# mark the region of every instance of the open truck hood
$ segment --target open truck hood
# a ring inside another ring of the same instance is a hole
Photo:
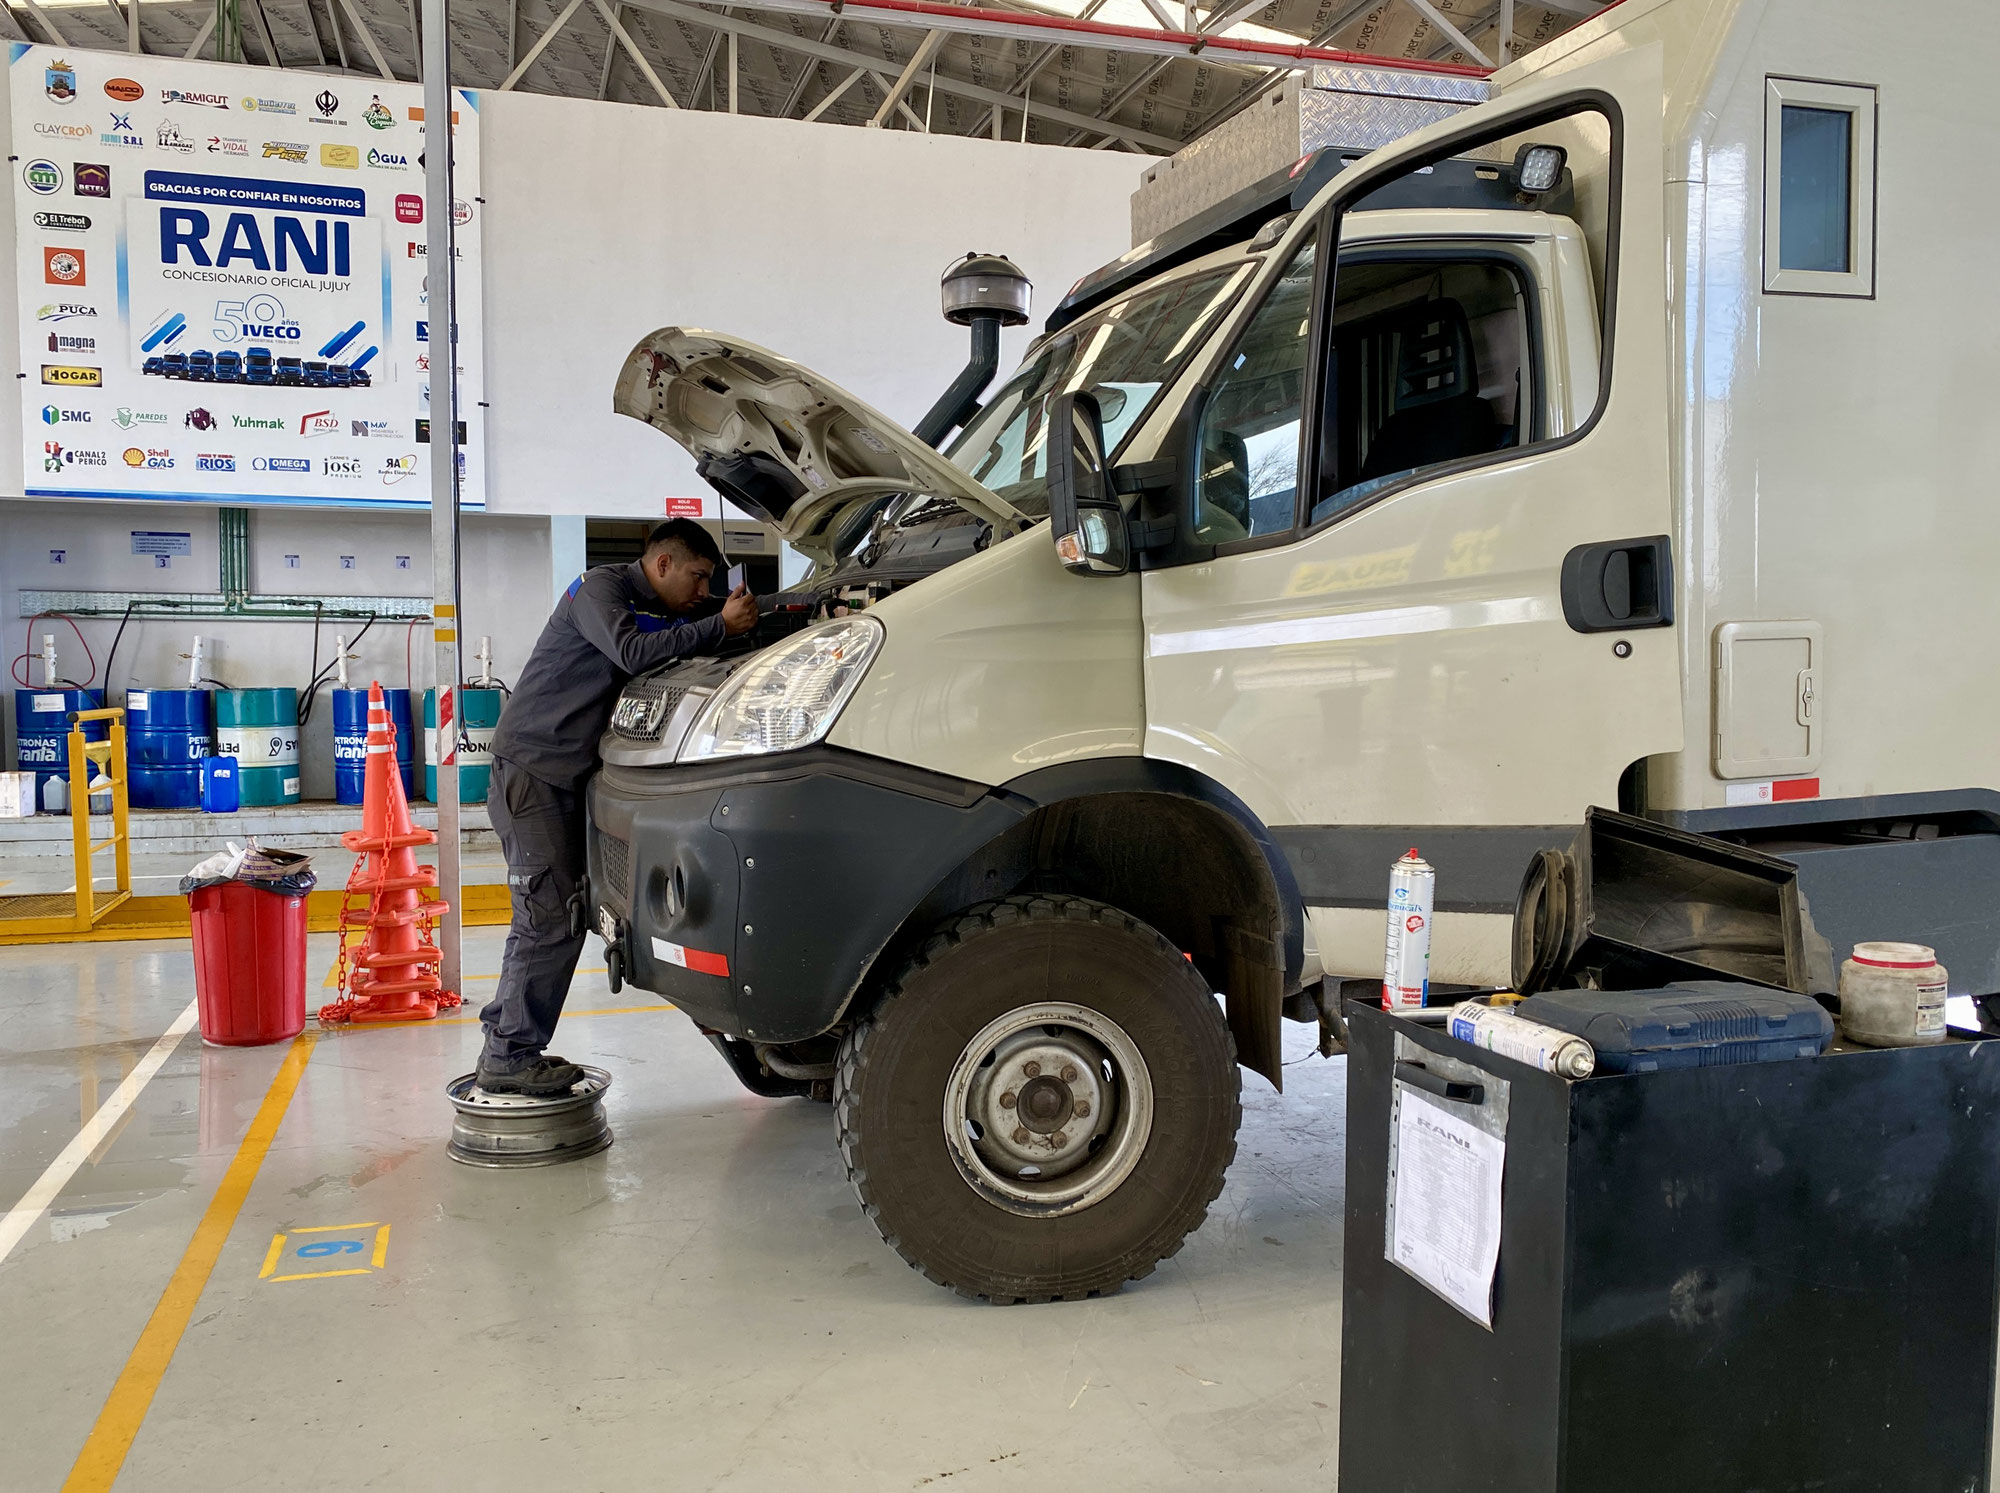
[[[833,560],[836,540],[852,515],[887,494],[917,493],[951,499],[1010,534],[1031,520],[902,427],[838,385],[793,361],[750,343],[703,330],[667,327],[648,335],[629,353],[616,385],[613,409],[662,430],[696,458],[698,471],[718,492],[753,516],[776,527],[786,541],[815,560]]]

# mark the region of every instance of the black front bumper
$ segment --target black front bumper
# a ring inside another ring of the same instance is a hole
[[[827,747],[735,762],[652,768],[606,768],[591,781],[589,856],[592,926],[615,934],[626,980],[668,999],[705,1027],[761,1042],[795,1042],[817,1035],[836,1023],[880,952],[928,896],[974,853],[1030,813],[1031,802],[969,782]]]

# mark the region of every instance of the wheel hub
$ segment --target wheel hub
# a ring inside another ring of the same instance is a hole
[[[1151,1129],[1153,1098],[1150,1076],[1135,1043],[1116,1023],[1088,1008],[1065,1001],[1021,1007],[989,1023],[963,1050],[947,1082],[943,1121],[953,1158],[967,1183],[1010,1212],[1042,1214],[1076,1211],[1108,1197],[1136,1165]]]

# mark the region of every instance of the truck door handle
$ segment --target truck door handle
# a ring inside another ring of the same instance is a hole
[[[1672,625],[1673,578],[1670,537],[1656,536],[1580,545],[1566,554],[1561,571],[1560,592],[1565,619],[1574,631],[1585,633],[1662,627]]]

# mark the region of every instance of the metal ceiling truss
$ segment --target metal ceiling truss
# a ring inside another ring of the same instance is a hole
[[[1426,65],[1487,69],[1530,51],[1605,7],[1601,0],[1163,0],[1140,0],[1148,25],[1107,25],[1108,0],[1086,0],[1073,15],[1044,8],[1061,0],[985,0],[967,5],[911,0],[457,0],[452,9],[454,63],[461,86],[533,91],[670,108],[720,110],[848,124],[1169,154],[1328,49]],[[112,0],[50,6],[39,0],[0,0],[0,26],[13,38],[81,48],[195,57],[232,56],[255,65],[410,80],[420,74],[416,0]]]

